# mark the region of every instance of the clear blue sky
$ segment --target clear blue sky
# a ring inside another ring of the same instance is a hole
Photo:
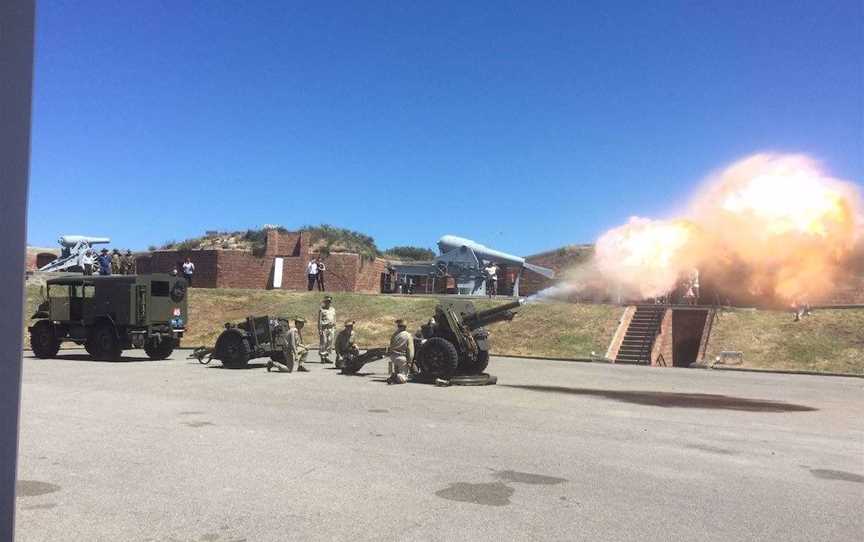
[[[837,176],[861,183],[864,178],[864,9],[861,1],[681,2],[385,2],[45,1],[39,2],[29,217],[30,243],[51,247],[60,233],[110,235],[119,247],[141,248],[218,229],[243,229],[273,222],[291,228],[324,222],[372,234],[381,248],[409,244],[432,247],[442,233],[458,234],[521,255],[572,243],[589,242],[630,215],[663,216],[686,196],[705,174],[747,154],[765,150],[805,152],[821,160]]]

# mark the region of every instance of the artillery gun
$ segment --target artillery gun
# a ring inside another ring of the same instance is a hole
[[[199,347],[194,350],[190,357],[196,358],[200,363],[207,364],[213,359],[220,360],[225,368],[245,368],[251,359],[269,357],[273,360],[282,363],[287,363],[282,352],[275,342],[275,329],[278,324],[288,328],[288,319],[266,316],[249,316],[240,324],[226,323],[224,331],[218,337],[214,348]]]
[[[436,378],[449,379],[455,375],[480,375],[489,364],[489,331],[484,327],[497,322],[513,320],[516,311],[525,303],[524,298],[489,310],[477,311],[471,300],[449,299],[442,301],[436,306],[434,318],[422,327],[414,339],[415,356],[414,367],[417,374],[425,380],[432,380]],[[376,348],[345,362],[342,374],[354,374],[365,364],[387,356],[387,348]]]
[[[110,243],[111,239],[106,237],[95,237],[75,235],[64,235],[57,240],[61,247],[61,255],[57,258],[39,269],[39,271],[46,272],[58,272],[62,271],[73,272],[79,272],[83,271],[82,259],[85,252],[92,249],[93,244],[105,244]]]

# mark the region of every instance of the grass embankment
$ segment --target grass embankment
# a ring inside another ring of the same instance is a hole
[[[708,348],[708,359],[712,360],[722,351],[743,351],[744,357],[743,367],[747,368],[864,374],[864,310],[847,309],[843,310],[815,310],[811,316],[795,323],[790,312],[742,310],[722,313],[715,321]]]
[[[493,351],[497,354],[525,355],[555,357],[589,357],[592,351],[603,355],[617,326],[622,311],[620,307],[601,305],[579,305],[564,303],[545,303],[523,307],[514,321],[491,325]],[[317,344],[316,317],[322,294],[316,293],[229,289],[196,289],[190,289],[189,306],[189,327],[183,341],[184,346],[212,346],[226,322],[239,322],[249,315],[303,316],[308,322],[304,335],[306,343]],[[435,298],[341,293],[333,293],[339,328],[346,319],[355,319],[359,345],[365,347],[386,346],[393,331],[395,318],[406,318],[410,330],[414,331],[434,314]],[[24,327],[25,347],[29,347],[29,335],[26,330],[30,317],[38,306],[40,295],[38,286],[28,286]],[[482,300],[475,302],[479,309],[490,308],[504,302]]]
[[[603,355],[616,329],[623,308],[605,305],[581,305],[565,303],[546,303],[524,306],[512,322],[491,325],[493,351],[497,354],[525,355],[555,357],[588,357],[592,351]],[[238,321],[251,314],[264,314],[305,317],[309,322],[305,336],[307,342],[317,344],[315,320],[322,294],[250,290],[192,289],[190,296],[189,309],[190,329],[184,340],[185,346],[212,345],[226,321]],[[419,297],[333,293],[339,327],[346,319],[355,319],[359,345],[366,347],[386,346],[393,331],[395,318],[406,318],[410,330],[415,330],[434,314],[435,298]],[[491,308],[504,302],[483,300],[475,302],[479,309]]]
[[[723,350],[743,351],[745,368],[864,374],[864,310],[818,310],[800,322],[793,322],[789,312],[737,310],[722,313],[714,324],[708,349],[708,358],[713,359]],[[496,354],[570,358],[604,354],[615,331],[623,309],[616,306],[575,304],[551,302],[524,306],[514,321],[491,326],[493,350]],[[322,294],[253,290],[191,289],[189,302],[190,324],[183,346],[213,345],[225,322],[237,322],[249,315],[303,316],[310,321],[305,336],[307,343],[316,344],[315,318]],[[414,331],[434,313],[435,298],[333,293],[339,325],[347,319],[356,319],[359,342],[364,347],[387,345],[396,318],[405,318]],[[28,286],[25,313],[25,329],[30,316],[35,312],[39,298],[39,286]],[[479,309],[489,308],[502,302],[483,300],[476,302]],[[25,345],[30,342],[25,332]]]

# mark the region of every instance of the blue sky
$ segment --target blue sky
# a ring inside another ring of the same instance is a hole
[[[330,2],[44,1],[38,7],[29,220],[30,244],[52,246],[60,233],[112,236],[117,246],[139,249],[211,230],[243,229],[273,222],[290,228],[325,222],[371,234],[381,248],[409,244],[432,247],[440,234],[453,233],[521,255],[569,244],[587,242],[633,215],[662,217],[682,202],[706,174],[750,153],[769,150],[807,153],[822,161],[835,176],[861,183],[864,176],[864,13],[861,1],[661,2]]]

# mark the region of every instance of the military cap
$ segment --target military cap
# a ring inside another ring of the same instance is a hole
[[[395,322],[396,325],[402,327],[406,326],[405,320],[403,319],[397,319]]]
[[[332,301],[333,297],[328,295],[323,298],[323,301]]]
[[[349,320],[344,323],[345,327],[352,326],[354,326],[356,322],[354,321],[356,320]]]
[[[104,248],[101,251],[101,253],[108,253],[109,251],[108,249]]]
[[[293,319],[295,323],[304,323],[306,322],[305,318],[298,316]]]

